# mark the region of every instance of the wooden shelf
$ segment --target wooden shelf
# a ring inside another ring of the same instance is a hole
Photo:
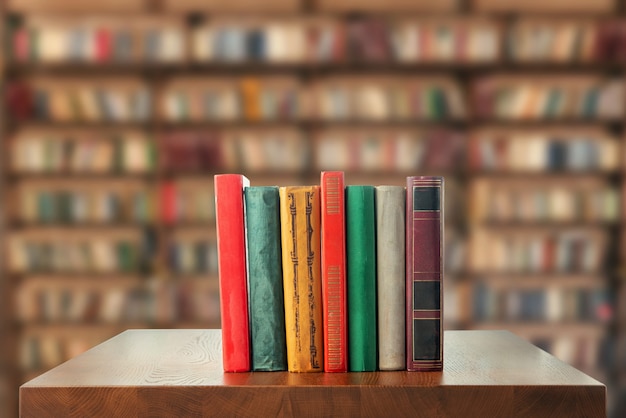
[[[444,371],[439,373],[394,372],[340,373],[301,373],[277,372],[255,373],[224,373],[222,369],[220,330],[137,330],[124,332],[80,356],[21,386],[20,391],[20,410],[23,417],[43,417],[73,414],[138,415],[179,416],[183,415],[248,416],[307,416],[311,414],[336,417],[373,415],[378,416],[434,415],[457,416],[567,416],[604,417],[606,413],[606,389],[604,385],[508,332],[446,331],[444,338]]]

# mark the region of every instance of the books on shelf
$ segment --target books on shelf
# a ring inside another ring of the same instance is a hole
[[[320,78],[310,85],[311,108],[309,116],[314,119],[334,121],[389,121],[424,120],[459,120],[465,118],[467,111],[462,93],[456,81],[451,78],[423,76],[425,77],[385,76],[339,76]]]
[[[601,229],[591,228],[542,229],[526,227],[522,229],[510,228],[501,228],[497,230],[492,228],[476,227],[472,232],[469,242],[471,256],[469,260],[472,271],[490,273],[599,273],[602,268],[608,242],[607,233]]]
[[[148,134],[138,131],[126,131],[96,132],[90,131],[45,129],[47,130],[29,129],[18,130],[12,139],[10,147],[11,157],[11,170],[20,174],[55,173],[76,174],[83,173],[112,174],[119,173],[134,174],[149,173],[155,170],[158,156],[156,146]]]
[[[507,57],[515,63],[536,63],[540,62],[551,63],[615,63],[623,61],[626,53],[626,22],[611,18],[570,17],[566,18],[528,17],[521,17],[515,21],[506,34]]]
[[[474,83],[473,105],[476,116],[483,118],[507,120],[557,120],[561,119],[598,120],[620,119],[624,112],[623,82],[618,79],[610,79],[594,76],[578,75],[545,76],[497,75],[478,78]]]
[[[461,133],[445,129],[416,130],[412,129],[390,128],[382,129],[378,128],[366,129],[356,126],[352,128],[327,128],[316,131],[313,136],[314,154],[314,166],[320,170],[335,170],[371,172],[410,172],[414,170],[438,170],[453,171],[464,164],[465,139]]]
[[[166,170],[187,172],[204,171],[212,172],[239,169],[248,172],[298,172],[309,166],[310,146],[303,133],[295,128],[229,129],[218,130],[218,129],[187,131],[173,131],[162,136],[160,141],[163,166]]]
[[[205,230],[198,228],[191,229],[181,228],[172,232],[168,242],[168,261],[167,265],[172,275],[182,277],[217,277],[218,273],[217,246],[217,241],[214,233],[210,230]]]
[[[477,223],[520,222],[617,222],[620,216],[620,195],[617,189],[601,179],[575,179],[561,178],[544,178],[531,181],[527,179],[513,179],[479,178],[470,183],[470,219]]]
[[[494,280],[487,282],[479,282],[474,285],[473,294],[473,319],[482,322],[539,322],[543,323],[584,322],[606,322],[612,318],[613,310],[610,300],[610,293],[605,284],[599,281],[595,285],[591,282],[585,285],[567,284],[548,286],[541,284],[517,286],[498,282]]]
[[[153,19],[141,17],[128,20],[96,16],[82,17],[78,18],[74,17],[29,16],[20,25],[12,30],[12,58],[19,63],[45,64],[78,63],[95,64],[128,64],[140,62],[161,63],[180,63],[186,59],[186,28],[182,19],[163,18]]]
[[[158,108],[163,119],[170,122],[193,121],[250,121],[293,120],[298,118],[301,114],[300,103],[300,89],[298,81],[291,77],[269,76],[261,77],[251,76],[240,78],[185,78],[175,79],[167,83],[159,100]]]
[[[542,129],[497,129],[493,128],[477,129],[470,134],[467,158],[470,169],[501,172],[611,172],[617,170],[621,163],[621,148],[620,139],[615,135],[601,129],[585,128],[560,128],[552,129],[547,127]]]
[[[488,19],[431,18],[427,19],[413,17],[400,19],[396,18],[372,17],[344,20],[328,17],[318,17],[307,19],[279,18],[267,19],[234,18],[213,20],[196,28],[191,35],[193,56],[196,61],[208,63],[299,63],[308,64],[353,62],[410,63],[489,62],[498,58],[500,38],[498,25]]]
[[[154,255],[146,248],[142,248],[141,231],[134,229],[110,229],[105,232],[101,231],[95,235],[90,230],[70,230],[59,228],[51,228],[42,230],[32,229],[14,232],[7,237],[8,255],[8,270],[16,274],[48,273],[78,274],[99,273],[107,274],[120,273],[137,274],[152,262],[148,260]]]
[[[112,78],[108,77],[76,79],[65,77],[47,77],[36,78],[32,77],[27,81],[17,82],[9,87],[9,95],[8,104],[13,117],[19,120],[51,121],[61,123],[66,122],[88,122],[92,123],[101,122],[147,122],[152,115],[151,92],[148,88],[147,84],[139,79],[129,78]]]
[[[51,181],[43,180],[25,180],[18,183],[16,187],[17,206],[14,210],[13,219],[27,223],[56,224],[105,223],[116,223],[129,222],[146,223],[155,219],[155,203],[145,183],[138,181],[92,181],[68,180],[63,182]]]

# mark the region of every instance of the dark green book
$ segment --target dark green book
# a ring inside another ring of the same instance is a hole
[[[246,241],[248,261],[249,303],[252,360],[251,367],[253,371],[270,371],[287,370],[286,344],[283,289],[279,193],[278,187],[246,187],[244,191],[246,234]]]
[[[375,190],[373,186],[347,186],[345,203],[346,213],[347,288],[348,292],[348,347],[349,371],[357,372],[362,371],[375,371],[377,367],[377,320],[376,297],[376,254],[375,211]]]

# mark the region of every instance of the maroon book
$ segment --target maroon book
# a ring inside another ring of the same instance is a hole
[[[407,177],[406,250],[406,317],[407,371],[441,371],[443,367],[442,297],[443,257],[443,195],[444,177],[415,176]]]

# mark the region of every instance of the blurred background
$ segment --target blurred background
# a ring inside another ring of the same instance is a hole
[[[110,0],[102,2],[75,0],[5,0],[0,3],[3,54],[0,60],[2,163],[0,171],[3,258],[0,282],[0,405],[0,415],[17,415],[17,386],[127,328],[216,328],[220,326],[214,218],[213,174],[225,172],[244,172],[255,185],[318,184],[320,170],[345,170],[347,184],[403,184],[407,175],[429,174],[446,176],[446,238],[445,319],[447,329],[508,329],[608,385],[610,416],[626,416],[626,223],[622,201],[626,185],[624,160],[626,47],[626,6],[622,0],[263,0]]]

